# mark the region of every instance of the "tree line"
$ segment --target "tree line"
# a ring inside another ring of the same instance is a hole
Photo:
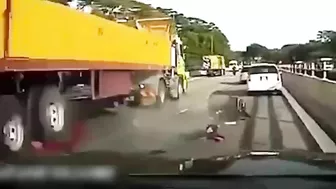
[[[315,61],[320,58],[336,58],[336,32],[331,30],[322,30],[317,33],[317,38],[310,40],[304,44],[287,44],[283,46],[279,49],[270,49],[260,44],[254,43],[246,47],[246,50],[241,52],[235,52],[236,58],[245,61],[251,61],[256,59],[256,57],[260,57],[261,61],[279,63],[280,61],[284,63],[292,63],[296,61]]]

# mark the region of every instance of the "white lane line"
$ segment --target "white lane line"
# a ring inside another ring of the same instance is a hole
[[[219,110],[217,111],[216,112],[217,115],[222,113],[222,110]]]
[[[229,122],[224,122],[225,125],[236,125],[238,123],[236,121],[233,121]]]
[[[336,145],[321,128],[315,121],[315,120],[310,117],[307,113],[298,103],[292,96],[285,88],[282,88],[282,92],[285,97],[288,101],[291,106],[299,117],[306,127],[318,144],[323,152],[328,153],[336,153]]]
[[[188,109],[182,109],[184,110],[180,110],[178,114],[180,114],[184,113],[188,111]]]
[[[201,77],[193,77],[195,78],[190,78],[189,80],[190,82],[193,81],[201,79]]]

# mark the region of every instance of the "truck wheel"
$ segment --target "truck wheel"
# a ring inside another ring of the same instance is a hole
[[[183,85],[182,81],[183,82],[181,78],[178,78],[175,85],[174,86],[175,88],[171,90],[170,95],[171,99],[173,100],[177,100],[181,97],[180,96],[183,92]]]
[[[3,111],[0,115],[0,124],[2,127],[2,136],[1,140],[3,141],[0,146],[1,159],[5,159],[12,160],[13,156],[21,154],[30,153],[32,149],[30,142],[30,130],[28,125],[26,121],[26,109],[23,105],[17,97],[13,95],[0,96],[0,106]]]
[[[43,136],[44,140],[59,141],[69,141],[72,135],[71,131],[74,123],[73,120],[76,118],[73,110],[72,103],[65,98],[60,92],[56,85],[48,85],[43,88],[41,95],[39,99],[38,106],[39,109],[38,114],[39,120],[43,129]]]
[[[182,93],[185,93],[183,94],[187,93],[187,92],[189,85],[188,87],[189,83],[189,82],[186,78],[186,80],[183,80],[183,89]]]
[[[160,108],[165,103],[167,91],[166,88],[166,86],[163,80],[160,80],[159,82],[158,89],[158,93],[156,97],[156,99],[155,106]]]

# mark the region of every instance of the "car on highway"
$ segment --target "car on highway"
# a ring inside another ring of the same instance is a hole
[[[259,64],[254,64],[249,68],[248,75],[247,83],[248,93],[259,92],[272,92],[277,94],[281,94],[282,83],[281,74],[281,73],[276,65],[272,64],[262,63],[257,63]]]
[[[244,66],[240,72],[240,77],[239,75],[240,79],[240,83],[246,83],[248,78],[248,71],[250,67],[251,66]]]

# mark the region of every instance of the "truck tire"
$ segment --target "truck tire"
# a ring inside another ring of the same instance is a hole
[[[71,140],[72,132],[72,127],[75,125],[74,120],[78,117],[73,113],[75,113],[74,108],[72,105],[73,103],[64,97],[60,92],[56,85],[47,85],[42,89],[40,96],[35,99],[37,103],[38,107],[38,119],[42,127],[43,131],[43,140],[46,141],[62,141],[62,142]]]
[[[181,97],[180,96],[183,92],[183,80],[179,77],[177,80],[175,85],[174,86],[175,88],[174,89],[170,91],[170,96],[172,100],[177,100]]]
[[[1,160],[8,161],[12,160],[21,155],[30,155],[32,150],[29,125],[27,124],[26,113],[26,107],[22,105],[27,104],[21,101],[25,99],[20,99],[16,96],[12,95],[4,95],[0,97],[0,106],[3,111],[0,115],[0,121],[2,132],[1,139],[2,141],[0,147],[0,156]]]
[[[158,88],[158,92],[156,97],[155,106],[155,107],[160,108],[163,106],[166,100],[166,98],[167,92],[165,83],[162,79],[159,81]]]
[[[182,93],[184,94],[187,93],[188,87],[189,87],[189,83],[188,79],[184,79],[182,80],[183,82],[183,89]]]

